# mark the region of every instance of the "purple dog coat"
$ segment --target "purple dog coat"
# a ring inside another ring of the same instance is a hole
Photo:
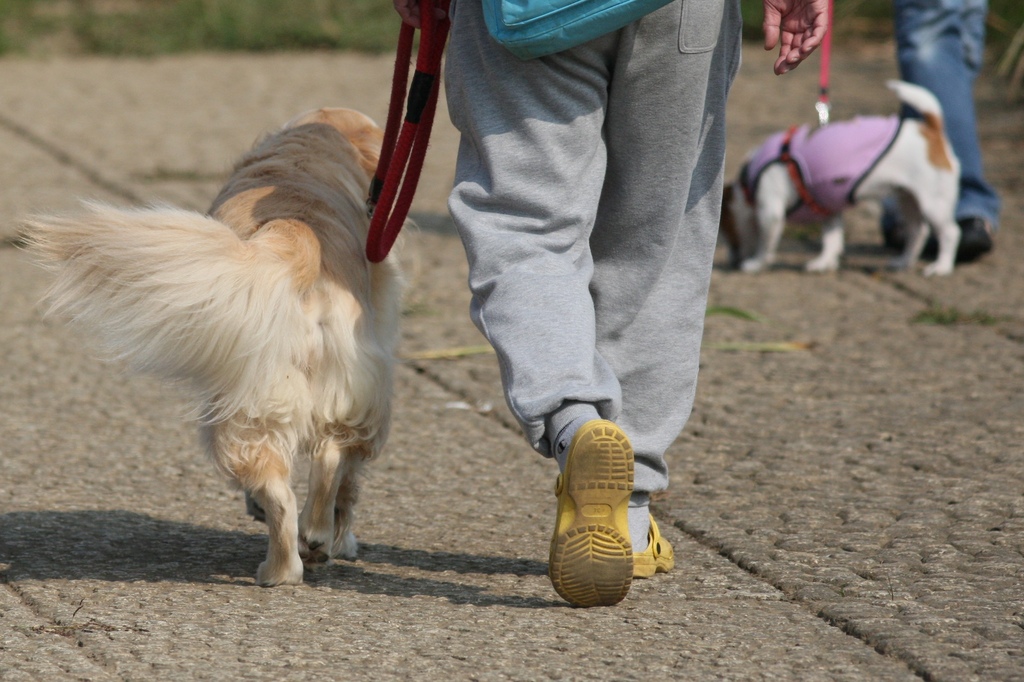
[[[795,222],[816,222],[828,215],[836,214],[852,202],[852,197],[860,182],[873,168],[895,139],[901,124],[900,117],[857,117],[851,120],[833,123],[811,131],[807,124],[796,129],[773,134],[752,155],[741,173],[741,179],[747,199],[753,201],[762,172],[773,162],[789,162],[801,199],[787,214],[788,219]]]

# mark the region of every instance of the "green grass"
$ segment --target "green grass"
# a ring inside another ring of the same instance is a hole
[[[399,20],[390,0],[123,0],[119,2],[86,0],[0,0],[0,52],[28,52],[52,49],[83,53],[122,55],[149,55],[201,51],[240,51],[253,52],[326,49],[377,52],[394,49],[399,29]]]
[[[0,0],[0,53],[67,52],[124,55],[149,55],[198,51],[349,50],[375,52],[393,50],[400,25],[390,0]],[[891,0],[835,0],[837,26],[836,39],[877,40],[891,37]],[[1024,23],[1024,3],[1019,0],[990,0],[990,41],[997,54],[1004,49],[1013,31]],[[761,39],[762,0],[741,0],[749,40]]]
[[[971,324],[985,326],[992,326],[998,324],[1002,319],[981,310],[978,310],[968,313],[951,306],[947,307],[936,305],[932,305],[912,318],[912,323],[938,325],[966,325]]]

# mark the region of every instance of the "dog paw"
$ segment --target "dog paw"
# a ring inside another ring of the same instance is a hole
[[[332,556],[342,558],[348,560],[356,560],[358,553],[358,542],[356,537],[351,530],[347,530],[337,538],[332,549]]]
[[[267,560],[261,563],[257,570],[256,579],[257,584],[262,587],[271,587],[281,585],[297,585],[303,583],[303,564],[296,554],[289,561],[280,563]]]
[[[329,551],[331,547],[330,543],[315,539],[308,539],[305,537],[300,537],[299,548],[299,555],[303,564],[310,567],[328,562],[332,555]]]
[[[887,268],[892,271],[903,271],[908,270],[911,266],[912,262],[902,257],[898,257],[890,260],[887,265]]]
[[[817,273],[826,273],[838,270],[839,264],[837,260],[817,258],[806,264],[805,269],[806,272]]]
[[[935,262],[930,264],[923,269],[923,275],[927,277],[936,276],[947,276],[952,274],[954,268],[952,265],[942,264]]]
[[[749,259],[742,262],[740,269],[742,272],[749,273],[757,273],[763,270],[765,265],[763,261],[755,259]]]

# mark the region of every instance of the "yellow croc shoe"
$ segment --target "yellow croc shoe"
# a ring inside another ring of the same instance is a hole
[[[668,572],[674,568],[674,551],[670,543],[660,535],[660,531],[652,515],[650,521],[650,529],[648,535],[648,546],[644,551],[633,555],[633,578],[648,578],[658,573]]]
[[[623,431],[609,420],[592,420],[580,427],[571,441],[563,475],[559,476],[556,488],[558,500],[556,523],[550,549],[549,576],[557,593],[573,605],[586,607],[614,605],[625,597],[630,587],[634,571],[632,547],[628,526],[628,505],[633,488],[634,464],[632,447]]]

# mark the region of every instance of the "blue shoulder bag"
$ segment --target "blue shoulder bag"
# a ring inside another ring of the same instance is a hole
[[[521,59],[532,59],[567,49],[616,30],[669,3],[672,0],[482,0],[486,24],[492,37]]]

